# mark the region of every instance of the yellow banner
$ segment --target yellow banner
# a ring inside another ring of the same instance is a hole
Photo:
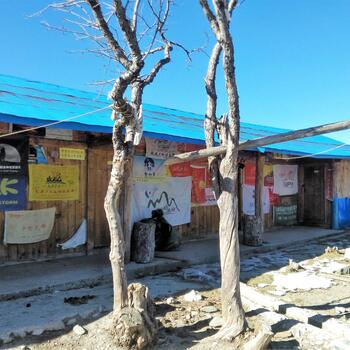
[[[59,150],[59,155],[60,159],[64,159],[81,160],[85,160],[85,149],[71,148],[66,148],[60,147]]]
[[[29,167],[29,201],[70,200],[79,200],[79,167],[74,165],[66,165],[68,166],[58,165],[30,164]]]

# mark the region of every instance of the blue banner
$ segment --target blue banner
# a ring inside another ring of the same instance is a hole
[[[19,177],[8,174],[9,175],[4,175],[0,177],[0,211],[22,210],[26,209],[27,199],[27,178],[23,176],[24,177]]]

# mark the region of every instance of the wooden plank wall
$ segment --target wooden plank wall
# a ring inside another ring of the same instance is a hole
[[[341,198],[350,197],[350,160],[341,160],[339,161],[335,161],[333,165],[333,170],[334,196],[338,198]]]
[[[82,253],[86,250],[84,246],[79,248],[62,251],[57,247],[57,243],[67,238],[74,233],[81,223],[83,218],[86,217],[87,200],[86,189],[87,161],[69,160],[62,160],[58,158],[59,147],[82,148],[86,147],[84,143],[45,139],[41,138],[30,138],[30,145],[43,145],[47,156],[49,164],[64,165],[80,165],[80,199],[77,201],[38,201],[32,202],[28,201],[27,209],[40,209],[56,206],[56,215],[55,224],[51,235],[49,239],[40,243],[19,245],[13,244],[5,246],[3,242],[4,212],[0,212],[0,263],[6,262],[35,260],[43,258],[53,257],[63,254]]]

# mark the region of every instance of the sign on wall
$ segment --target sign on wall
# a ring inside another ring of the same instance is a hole
[[[39,242],[48,239],[51,233],[54,224],[56,207],[36,210],[13,211],[5,213],[4,238],[4,244],[26,244]]]
[[[274,207],[273,218],[274,216],[274,221],[275,225],[278,225],[285,226],[297,224],[297,205],[291,205],[289,206],[284,206]]]
[[[274,192],[282,196],[287,195],[292,195],[298,193],[298,165],[289,165],[284,164],[284,165],[273,165],[274,183]]]
[[[191,205],[191,177],[183,177],[179,178],[169,177],[162,183],[144,182],[134,183],[133,188],[132,213],[133,221],[134,222],[151,217],[152,210],[158,209],[162,209],[165,217],[172,226],[190,223]]]
[[[6,211],[19,210],[26,209],[27,200],[27,178],[24,176],[16,176],[10,174],[6,175],[0,175],[0,211]]]
[[[178,153],[177,144],[176,142],[165,140],[160,139],[146,138],[146,156],[151,158],[162,159],[166,159],[173,156]]]
[[[86,154],[85,149],[71,148],[60,147],[59,150],[59,155],[60,159],[79,160],[85,160]]]
[[[24,138],[1,138],[0,143],[0,174],[25,175],[27,174],[28,146],[28,140]]]
[[[29,201],[70,200],[79,200],[79,166],[71,165],[49,165],[29,164]]]

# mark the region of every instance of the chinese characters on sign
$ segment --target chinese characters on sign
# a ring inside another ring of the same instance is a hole
[[[30,210],[6,212],[5,214],[4,241],[5,244],[26,244],[39,242],[48,239],[51,233],[54,223],[56,208],[50,208],[35,210]]]
[[[86,154],[85,149],[71,148],[66,148],[60,147],[59,150],[59,155],[60,159],[80,160],[85,160]]]
[[[49,165],[29,164],[29,200],[34,201],[67,200],[79,200],[79,166],[68,165],[64,166],[58,165]]]
[[[274,207],[273,218],[274,216],[274,224],[277,225],[285,226],[297,224],[297,205],[292,205],[288,206],[284,206]]]

